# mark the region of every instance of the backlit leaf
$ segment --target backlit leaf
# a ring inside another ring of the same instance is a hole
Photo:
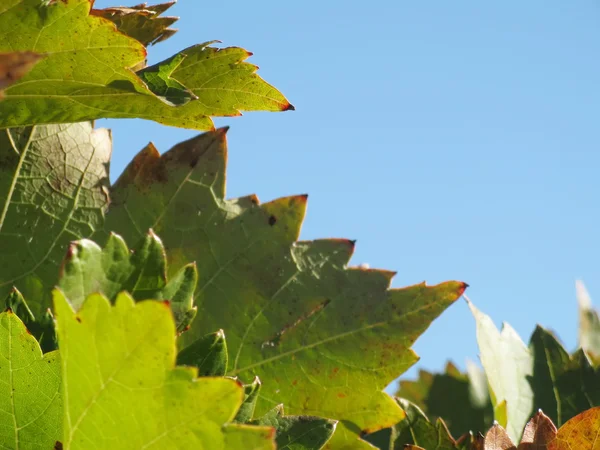
[[[20,319],[11,310],[0,314],[0,397],[0,448],[13,450],[26,449],[51,449],[57,440],[61,440],[62,422],[62,413],[60,363],[59,353],[55,351],[43,355],[39,345]]]
[[[556,439],[548,444],[548,450],[600,450],[600,441],[598,438],[600,434],[600,407],[595,407],[579,414],[571,419],[558,430]]]
[[[193,89],[199,99],[179,106],[155,94],[134,71],[145,62],[146,50],[142,43],[118,31],[113,23],[90,12],[91,4],[90,0],[70,0],[43,2],[39,0],[5,0],[0,7],[0,30],[11,30],[0,41],[0,52],[37,52],[45,56],[30,72],[5,90],[5,98],[0,109],[0,128],[55,123],[75,122],[104,118],[143,118],[174,126],[203,130],[213,128],[211,115],[239,115],[241,110],[263,110],[280,111],[294,108],[281,94],[255,74],[256,66],[243,62],[250,54],[242,49],[232,47],[220,50],[204,46],[195,46],[183,51],[185,68],[173,73],[179,83]]]
[[[151,145],[140,152],[111,189],[111,206],[105,228],[117,232],[133,243],[141,237],[140,231],[151,228],[163,239],[172,272],[190,261],[197,261],[199,278],[196,299],[198,314],[190,329],[179,338],[179,349],[184,351],[206,335],[209,330],[225,329],[230,358],[228,374],[249,383],[257,375],[263,383],[256,408],[258,416],[281,402],[292,415],[316,415],[340,420],[329,448],[368,448],[357,440],[359,435],[394,425],[403,418],[403,412],[383,389],[417,360],[410,346],[433,320],[462,294],[466,284],[451,281],[437,286],[417,285],[402,289],[388,289],[394,273],[362,268],[346,268],[354,247],[354,242],[340,239],[297,242],[306,207],[306,196],[287,197],[260,205],[255,195],[225,201],[225,130],[218,130],[181,143],[162,156]]]
[[[136,304],[132,298],[124,294],[118,296],[114,306],[98,293],[87,298],[79,312],[75,313],[61,292],[57,290],[53,292],[62,365],[62,380],[64,388],[64,432],[62,446],[65,450],[108,449],[112,448],[133,449],[179,450],[185,448],[220,450],[274,450],[273,428],[230,424],[243,400],[243,389],[236,381],[225,378],[197,378],[195,369],[175,366],[175,325],[168,305],[154,301],[144,301]]]

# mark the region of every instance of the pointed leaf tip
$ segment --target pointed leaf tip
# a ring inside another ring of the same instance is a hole
[[[292,104],[288,102],[287,104],[282,107],[282,111],[295,111],[296,108]]]

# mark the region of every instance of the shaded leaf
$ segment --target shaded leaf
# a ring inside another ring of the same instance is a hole
[[[484,443],[485,439],[481,432],[477,432],[475,435],[472,431],[468,433],[466,433],[458,439],[456,441],[456,445],[457,449],[462,450],[484,450]]]
[[[274,450],[272,428],[226,424],[232,420],[243,399],[243,389],[236,381],[225,378],[196,378],[196,369],[185,367],[174,367],[175,353],[175,326],[169,307],[160,302],[146,301],[135,304],[132,298],[124,294],[118,296],[113,307],[107,299],[98,294],[88,297],[79,312],[75,313],[61,292],[56,290],[54,294],[54,307],[57,318],[57,329],[62,358],[62,376],[65,400],[64,449],[114,448],[116,441],[120,448],[174,449],[189,448]]]
[[[406,418],[393,427],[392,438],[393,445],[388,448],[396,450],[402,449],[407,444],[412,444],[420,446],[429,450],[452,450],[456,448],[456,444],[442,420],[438,419],[434,425],[417,406],[406,400],[402,399],[396,399],[406,414]]]
[[[130,7],[114,7],[99,9],[92,9],[91,14],[99,16],[112,21],[117,27],[119,31],[139,41],[146,46],[152,45],[167,39],[176,33],[177,29],[169,28],[179,19],[176,17],[160,16],[167,10],[177,2],[172,1],[162,4],[149,6],[145,3]]]
[[[336,421],[319,417],[307,416],[286,416],[284,413],[284,405],[278,405],[260,418],[251,422],[253,424],[273,427],[276,431],[276,442],[278,450],[319,450],[327,443],[335,431],[337,423]]]
[[[590,379],[596,384],[600,380],[595,376],[594,371],[584,354],[570,356],[553,334],[538,326],[531,337],[530,350],[534,358],[534,369],[531,384],[534,395],[534,404],[543,410],[554,423],[559,427],[571,418],[592,406],[597,406],[593,393],[587,391]]]
[[[59,286],[74,307],[78,309],[86,298],[93,293],[101,293],[113,302],[121,291],[126,291],[136,300],[150,299],[161,300],[168,300],[173,312],[178,332],[184,331],[195,317],[196,309],[193,305],[193,295],[198,276],[194,263],[182,267],[167,283],[165,250],[161,241],[151,230],[143,236],[137,246],[131,252],[121,236],[111,233],[103,249],[90,240],[82,240],[71,243],[62,267]]]
[[[557,433],[557,429],[551,419],[540,410],[528,423],[525,428],[521,442],[518,447],[518,450],[546,450],[550,442],[552,442],[556,437]]]
[[[596,450],[600,449],[600,441],[598,437],[600,434],[600,407],[596,407],[581,413],[570,420],[558,429],[556,439],[548,445],[548,450]]]
[[[419,406],[430,419],[443,418],[453,436],[459,436],[469,431],[487,430],[493,424],[493,410],[487,387],[487,380],[481,370],[470,363],[468,375],[462,373],[449,361],[444,373],[434,375],[421,369],[418,380],[412,381],[402,380],[396,395],[406,399]]]
[[[60,371],[60,360],[58,352],[51,352],[44,355],[34,337],[29,333],[21,320],[11,310],[0,314],[0,380],[0,415],[2,426],[0,426],[0,446],[4,449],[35,449],[52,448],[57,440],[61,439],[62,423],[62,411]]]
[[[507,424],[506,431],[513,441],[519,441],[524,427],[533,412],[533,393],[529,380],[533,373],[533,356],[518,335],[511,326],[505,323],[500,333],[489,317],[478,310],[472,303],[468,302],[476,321],[477,337],[481,361],[486,373],[490,388],[493,403],[497,420],[501,420],[500,414],[506,413]],[[503,401],[507,403],[503,406]]]
[[[140,230],[151,228],[163,239],[172,271],[189,261],[197,261],[199,278],[196,300],[198,314],[190,329],[180,337],[179,347],[182,351],[204,337],[207,330],[226,329],[230,355],[229,374],[247,382],[258,376],[264,383],[257,405],[257,414],[264,414],[276,403],[283,403],[292,415],[312,414],[341,420],[329,447],[358,446],[357,436],[396,424],[403,416],[402,409],[382,390],[418,359],[410,346],[435,318],[459,297],[467,286],[462,282],[450,282],[431,287],[421,284],[402,289],[389,289],[393,272],[346,267],[354,249],[354,242],[339,239],[296,242],[306,208],[306,196],[287,197],[261,205],[254,196],[225,201],[225,130],[217,130],[181,143],[161,157],[154,147],[149,146],[137,155],[112,188],[112,203],[105,228],[118,232],[131,241],[140,239]]]
[[[255,409],[261,387],[261,382],[257,376],[252,383],[243,386],[244,390],[244,399],[233,421],[239,423],[247,423],[253,419]]]
[[[190,365],[198,368],[198,372],[200,376],[223,376],[227,373],[228,355],[225,337],[223,330],[219,330],[218,332],[206,335],[197,341],[192,345],[179,352],[177,356],[177,364],[182,365]]]
[[[69,244],[73,239],[87,237],[102,225],[107,204],[108,173],[107,168],[111,150],[111,135],[106,129],[93,130],[90,123],[74,124],[0,130],[0,249],[0,297],[4,299],[16,286],[27,300],[30,309],[36,318],[40,318],[50,306],[50,291],[58,282],[59,268]]]
[[[498,424],[494,424],[486,434],[484,444],[484,450],[517,450],[506,430]]]
[[[41,2],[37,0],[5,0],[0,9],[0,29],[11,30],[0,42],[0,52],[34,50],[46,56],[28,74],[5,90],[5,99],[0,110],[0,128],[40,124],[75,122],[104,118],[142,118],[174,126],[203,130],[214,128],[210,115],[239,115],[241,110],[266,109],[279,111],[293,108],[283,96],[255,74],[256,66],[242,62],[250,55],[244,49],[232,48],[220,50],[204,47],[184,50],[184,54],[190,53],[187,69],[177,73],[177,81],[199,92],[198,99],[179,107],[154,94],[133,70],[145,62],[146,49],[140,42],[118,31],[113,23],[96,15],[90,15],[90,0],[74,0]]]
[[[0,99],[4,98],[3,89],[11,85],[22,77],[33,68],[33,66],[43,58],[43,55],[33,52],[29,52],[20,52],[0,53]]]
[[[6,308],[11,310],[23,323],[27,329],[36,339],[44,353],[51,351],[57,348],[57,341],[53,317],[49,309],[36,318],[33,314],[22,295],[15,287],[6,298]]]

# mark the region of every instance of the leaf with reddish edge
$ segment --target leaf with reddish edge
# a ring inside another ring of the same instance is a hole
[[[347,267],[355,242],[341,239],[297,241],[306,208],[307,197],[303,195],[283,198],[262,205],[254,195],[226,201],[225,196],[226,129],[220,129],[183,142],[161,156],[153,146],[148,146],[137,155],[112,188],[112,202],[105,229],[115,231],[132,243],[139,239],[141,230],[152,228],[161,238],[167,250],[170,270],[176,270],[188,261],[196,261],[199,277],[196,299],[198,314],[190,329],[179,338],[179,349],[187,349],[210,330],[223,329],[227,335],[230,356],[228,374],[248,382],[258,375],[263,383],[256,407],[256,416],[283,402],[291,415],[314,415],[340,420],[335,434],[326,448],[368,448],[368,444],[358,440],[359,435],[394,425],[404,417],[402,410],[382,389],[419,359],[410,347],[431,322],[463,293],[466,283],[452,281],[435,286],[421,284],[401,289],[388,289],[394,272]]]

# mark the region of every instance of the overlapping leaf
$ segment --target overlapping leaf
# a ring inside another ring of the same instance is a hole
[[[534,397],[530,379],[533,374],[534,359],[529,350],[511,326],[505,323],[501,332],[498,331],[492,320],[469,302],[469,306],[476,320],[477,332],[477,337],[480,353],[480,358],[488,379],[492,400],[495,410],[496,420],[506,427],[506,431],[513,441],[518,441],[525,425],[534,410]],[[499,414],[500,411],[506,411],[506,424],[499,418],[505,414]]]
[[[112,233],[103,249],[90,240],[75,241],[71,244],[61,268],[59,286],[75,309],[79,308],[85,299],[93,293],[101,293],[113,302],[120,292],[126,291],[136,300],[150,299],[159,300],[168,300],[173,312],[178,332],[185,330],[196,315],[196,309],[193,305],[193,294],[196,287],[198,277],[195,265],[189,264],[183,267],[167,282],[165,250],[161,241],[151,230],[143,236],[137,246],[131,251],[121,237]]]
[[[250,54],[244,50],[235,48],[219,50],[205,46],[195,46],[181,53],[185,56],[180,70],[172,74],[178,82],[194,91],[198,98],[178,107],[152,91],[132,69],[137,67],[145,60],[146,50],[140,42],[118,31],[113,23],[96,15],[90,15],[90,0],[73,0],[42,2],[38,0],[5,0],[0,7],[0,52],[32,51],[46,56],[26,76],[5,90],[5,99],[0,110],[0,128],[39,124],[74,122],[103,118],[143,118],[169,125],[197,129],[211,129],[213,125],[209,115],[239,115],[241,110],[285,110],[293,108],[282,95],[255,74],[256,66],[243,62]]]
[[[12,311],[9,310],[0,314],[0,381],[0,444],[2,449],[53,449],[56,441],[61,439],[62,423],[62,410],[60,364],[59,352],[53,352],[42,355],[40,347],[23,323]]]
[[[114,308],[106,298],[96,294],[88,298],[79,312],[75,313],[60,291],[54,291],[54,300],[62,365],[62,380],[64,387],[64,430],[62,446],[65,450],[85,449],[136,448],[163,450],[187,448],[219,450],[274,450],[273,428],[230,424],[243,400],[243,389],[236,381],[225,378],[196,378],[195,368],[175,367],[175,325],[168,305],[154,301],[134,303],[133,299],[125,294],[117,296]]]
[[[336,428],[337,422],[333,420],[318,417],[304,416],[289,416],[284,414],[284,409],[283,405],[278,405],[259,419],[253,420],[252,424],[275,427],[276,433],[276,442],[278,450],[318,450],[324,447],[333,434]]]
[[[461,373],[450,361],[446,367],[445,373],[433,374],[423,370],[419,371],[419,379],[414,381],[402,380],[398,391],[396,395],[417,405],[430,419],[443,418],[453,436],[460,436],[470,431],[479,431],[488,429],[493,424],[493,410],[487,388],[487,380],[479,368],[471,364],[469,372],[465,374]]]
[[[102,129],[93,130],[90,123],[0,130],[0,268],[0,298],[5,298],[15,286],[22,292],[35,318],[43,314],[50,305],[50,291],[58,282],[59,268],[69,243],[73,240],[91,235],[103,222],[104,209],[108,203],[108,176],[107,169],[111,151],[110,132]]]
[[[311,414],[341,420],[330,448],[367,448],[356,438],[359,434],[395,424],[403,417],[402,410],[383,390],[387,384],[413,364],[417,358],[410,346],[438,315],[461,295],[465,287],[464,283],[452,282],[430,287],[422,284],[403,289],[388,290],[392,272],[346,268],[353,249],[353,242],[345,240],[322,240],[296,243],[306,206],[306,196],[287,197],[261,205],[254,196],[225,201],[225,130],[218,130],[180,144],[161,157],[153,146],[149,146],[137,155],[112,189],[112,202],[105,229],[119,232],[129,241],[139,240],[141,230],[152,228],[164,241],[173,271],[189,261],[197,261],[199,278],[196,300],[198,314],[190,330],[181,336],[180,348],[183,352],[210,331],[222,328],[227,333],[230,356],[228,373],[250,382],[257,374],[264,383],[257,406],[257,415],[282,402],[292,414]]]
[[[533,375],[530,381],[534,395],[534,404],[536,408],[541,408],[552,420],[559,427],[577,414],[594,406],[600,406],[600,374],[595,371],[584,352],[581,351],[571,356],[551,333],[538,326],[531,338],[530,351],[534,358],[534,366]]]
[[[152,45],[165,40],[172,36],[177,30],[170,28],[178,19],[177,17],[162,16],[162,14],[175,4],[175,0],[167,3],[148,6],[144,3],[130,7],[114,7],[99,9],[92,9],[91,14],[99,16],[112,21],[117,27],[119,31],[139,41],[146,46]]]
[[[3,90],[24,76],[28,71],[32,69],[35,64],[44,57],[38,53],[30,52],[10,52],[8,53],[0,53],[0,100],[4,97]]]

